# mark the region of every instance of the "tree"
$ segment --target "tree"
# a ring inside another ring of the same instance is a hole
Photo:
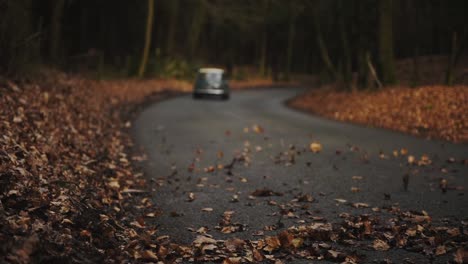
[[[295,25],[297,14],[298,16],[299,9],[300,7],[294,4],[296,2],[291,1],[289,4],[289,18],[288,39],[287,45],[286,64],[286,68],[285,77],[288,81],[290,77],[292,60],[293,55],[294,41],[296,29]]]
[[[340,38],[342,46],[342,53],[343,53],[341,61],[342,61],[341,66],[342,66],[341,73],[342,80],[343,84],[343,88],[350,91],[352,84],[352,62],[348,40],[348,36],[345,19],[346,19],[346,10],[344,1],[338,0],[339,22],[338,20],[339,26]]]
[[[315,28],[315,31],[317,43],[322,61],[327,71],[332,77],[335,80],[339,79],[339,75],[329,55],[328,49],[324,40],[321,29],[319,20],[318,13],[315,9],[314,12],[314,20],[313,20]]]
[[[138,72],[138,77],[142,78],[145,72],[148,60],[150,47],[151,43],[152,29],[154,17],[154,0],[146,0],[148,1],[148,5],[147,20],[145,34],[145,40],[143,52]]]
[[[267,71],[266,68],[267,49],[268,33],[268,16],[269,0],[263,0],[262,3],[262,12],[261,14],[262,18],[262,22],[260,26],[261,28],[261,38],[260,51],[259,68],[259,72],[261,76],[266,76]]]
[[[50,59],[55,63],[59,58],[60,51],[61,45],[60,40],[61,42],[61,35],[62,19],[64,8],[65,0],[53,0],[52,3],[52,12],[50,28],[49,52]]]
[[[167,34],[166,51],[166,55],[170,55],[173,53],[174,49],[174,44],[177,26],[178,24],[179,0],[171,0],[169,4],[169,22]]]
[[[204,0],[198,0],[194,3],[196,4],[195,9],[195,11],[192,19],[191,26],[189,34],[188,47],[190,59],[194,58],[197,47],[198,47],[200,35],[205,21],[206,15],[206,1]]]
[[[392,18],[393,14],[393,0],[379,0],[379,33],[378,31],[379,48],[378,46],[380,66],[381,78],[384,85],[388,85],[395,84],[396,80],[395,71],[394,59],[393,40],[393,22]]]

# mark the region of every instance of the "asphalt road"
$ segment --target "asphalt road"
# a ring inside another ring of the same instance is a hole
[[[295,111],[285,106],[284,101],[300,92],[296,89],[276,89],[234,92],[230,101],[207,100],[194,100],[188,95],[157,103],[147,108],[134,122],[133,135],[138,145],[143,147],[150,157],[146,163],[146,175],[160,186],[155,189],[154,203],[161,209],[162,215],[155,219],[161,235],[169,235],[176,243],[191,243],[198,234],[192,231],[206,226],[207,233],[219,239],[233,237],[256,239],[252,234],[270,225],[291,226],[301,220],[304,212],[298,211],[294,212],[299,218],[281,216],[279,206],[303,194],[309,194],[315,199],[306,210],[329,221],[337,221],[340,212],[363,213],[369,212],[371,208],[357,209],[337,202],[333,199],[344,199],[350,202],[368,203],[370,207],[399,206],[404,210],[425,211],[432,216],[434,222],[448,220],[458,222],[468,217],[468,166],[460,164],[459,160],[468,158],[468,146],[440,141],[431,141],[387,130],[337,122]],[[224,234],[216,230],[224,211],[234,211],[233,221],[245,227],[245,231],[232,234]],[[404,148],[418,160],[425,153],[433,163],[426,166],[407,165],[407,156],[393,157],[392,152]],[[378,252],[370,253],[373,258],[387,257],[397,261],[403,257],[417,259],[422,257],[398,249],[384,254]],[[235,156],[243,155],[247,160],[235,163],[229,176],[226,169],[216,169],[211,173],[209,167],[229,164]],[[283,196],[249,197],[253,192],[264,187]],[[309,149],[309,144],[314,141],[318,142],[324,147],[320,153],[312,153]],[[447,180],[448,190],[444,194],[438,185],[442,178]],[[409,174],[408,189],[404,189],[403,179],[405,174]],[[253,129],[255,125],[260,126],[264,131]],[[359,192],[352,192],[351,187],[359,188]],[[446,162],[450,158],[455,158],[455,163]],[[211,212],[202,211],[203,208],[212,208]],[[354,176],[362,176],[358,181]],[[266,235],[276,231],[266,231]]]

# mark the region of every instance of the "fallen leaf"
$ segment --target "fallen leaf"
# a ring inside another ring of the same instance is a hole
[[[292,245],[292,242],[294,238],[294,236],[286,230],[284,231],[282,231],[278,236],[278,238],[282,247],[288,248],[289,247]]]
[[[388,243],[384,241],[379,239],[377,239],[373,241],[373,246],[372,246],[375,250],[380,251],[386,251],[391,247],[387,244]]]
[[[275,192],[269,189],[265,188],[263,189],[258,189],[254,191],[251,195],[255,197],[260,197],[277,196],[281,196],[284,194],[277,192]]]
[[[188,194],[188,198],[187,201],[190,202],[191,202],[195,200],[195,194],[191,192]]]
[[[254,132],[259,134],[264,133],[264,129],[260,126],[256,124],[252,126],[252,129]]]
[[[337,202],[340,203],[347,203],[347,200],[338,198],[333,200]]]
[[[435,255],[438,256],[443,255],[447,253],[446,248],[444,245],[441,245],[437,247],[435,251]]]
[[[322,145],[320,143],[316,142],[312,142],[310,145],[310,150],[314,153],[318,153],[318,152],[322,151]]]
[[[463,248],[458,248],[454,255],[454,262],[458,264],[461,264],[468,263],[468,250],[467,250]]]
[[[158,260],[158,256],[153,252],[149,250],[144,250],[146,251],[143,251],[141,255],[143,259],[153,260],[157,261]]]
[[[281,244],[281,243],[278,237],[276,236],[269,236],[271,237],[266,237],[265,240],[266,246],[262,249],[270,253],[280,248]]]
[[[356,208],[368,208],[369,206],[370,205],[366,203],[362,203],[358,202],[359,203],[352,203],[352,206]]]

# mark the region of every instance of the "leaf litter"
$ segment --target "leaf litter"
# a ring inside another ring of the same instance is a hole
[[[467,258],[467,223],[462,221],[445,226],[435,225],[428,213],[403,211],[397,207],[373,208],[372,213],[358,214],[340,213],[341,220],[332,223],[312,213],[308,214],[312,223],[299,219],[298,224],[286,227],[280,222],[264,229],[277,233],[266,236],[263,231],[254,231],[255,240],[233,238],[218,240],[209,234],[210,227],[201,227],[194,231],[199,234],[190,246],[172,243],[170,237],[158,235],[158,228],[145,219],[156,217],[160,214],[152,203],[146,181],[142,174],[136,172],[130,161],[136,162],[145,160],[144,156],[130,156],[125,150],[132,142],[121,129],[132,125],[113,113],[111,108],[103,108],[99,97],[90,96],[91,90],[71,90],[65,84],[82,87],[64,76],[61,81],[51,89],[32,85],[19,95],[17,89],[9,89],[1,99],[2,109],[0,128],[3,133],[1,141],[1,229],[0,238],[4,246],[0,249],[4,259],[10,262],[29,262],[37,254],[47,256],[48,260],[57,260],[66,256],[74,262],[109,260],[120,262],[136,261],[169,263],[207,261],[227,263],[254,263],[259,262],[284,263],[294,258],[355,263],[366,261],[365,254],[342,248],[342,244],[382,251],[399,248],[431,257],[453,254],[454,263],[465,263]],[[299,194],[290,202],[284,205],[271,200],[271,205],[280,208],[280,217],[301,218],[293,208],[305,208],[296,203],[308,204],[317,202],[311,194]],[[243,152],[226,165],[206,167],[206,174],[223,169],[227,175],[232,175],[235,164],[247,166],[251,161],[250,144],[245,143]],[[224,211],[218,226],[213,228],[223,234],[232,234],[245,231],[249,227],[233,221],[235,211]],[[303,152],[292,146],[280,156],[286,166],[295,165],[295,156]],[[264,188],[251,192],[252,197],[268,197],[283,196],[283,193]],[[407,163],[413,166],[427,166],[432,163],[430,158],[424,155],[418,160],[410,155]],[[336,198],[336,202],[359,208],[369,208],[369,204]],[[319,153],[323,146],[315,140],[309,145],[310,152]],[[439,184],[443,192],[449,188],[447,180],[442,178]],[[408,150],[393,151],[393,157],[408,155]],[[265,129],[255,124],[251,130],[262,135]],[[196,195],[188,193],[187,202],[196,202]],[[236,193],[230,200],[237,203],[240,198]],[[189,173],[196,169],[193,162],[189,167]],[[362,181],[362,176],[354,176],[353,181]],[[380,217],[383,212],[393,217]],[[202,208],[207,212],[212,212],[213,208]],[[225,156],[223,152],[218,152],[218,158]],[[13,240],[4,234],[14,234]],[[247,178],[241,177],[241,181],[247,182]],[[183,215],[173,211],[174,216]],[[113,105],[120,104],[117,98]],[[31,137],[20,137],[25,133]]]

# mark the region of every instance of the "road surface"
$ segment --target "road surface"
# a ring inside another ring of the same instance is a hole
[[[311,221],[306,215],[320,217],[332,222],[340,220],[338,216],[341,212],[366,213],[375,207],[399,206],[402,210],[426,211],[436,223],[447,218],[454,222],[460,222],[468,217],[468,197],[465,193],[468,183],[468,166],[461,164],[460,160],[468,158],[468,145],[453,144],[441,141],[431,141],[387,130],[337,122],[299,112],[285,106],[284,101],[302,91],[295,89],[273,89],[233,92],[231,100],[195,100],[187,95],[154,104],[143,111],[135,121],[132,132],[137,144],[143,147],[148,155],[145,172],[158,186],[155,190],[154,202],[161,210],[161,216],[156,218],[160,235],[169,235],[174,242],[190,244],[198,234],[194,231],[206,232],[218,239],[237,237],[244,239],[255,239],[255,234],[262,230],[267,235],[279,231],[264,231],[269,225],[281,228]],[[313,197],[314,201],[303,208],[297,209],[289,217],[281,213],[282,206],[296,197]],[[225,211],[234,211],[232,219],[240,228],[240,232],[225,234],[216,229]],[[394,249],[391,254],[376,252],[370,253],[371,260],[386,257],[397,261],[403,258],[421,259],[421,255]],[[408,155],[413,155],[417,162],[424,153],[433,162],[427,166],[408,165]],[[360,202],[369,204],[370,208],[356,209],[334,199],[342,199],[352,203]],[[310,152],[309,145],[313,142],[321,143],[323,150],[319,153]],[[234,157],[241,157],[231,170],[221,169],[220,165],[229,165]],[[393,150],[407,149],[408,154],[394,157]],[[448,191],[443,192],[439,186],[441,179],[446,179]],[[267,190],[271,196],[259,197],[262,193],[257,190]],[[455,159],[454,164],[446,161],[451,158]],[[408,182],[406,191],[404,185],[405,177]]]

